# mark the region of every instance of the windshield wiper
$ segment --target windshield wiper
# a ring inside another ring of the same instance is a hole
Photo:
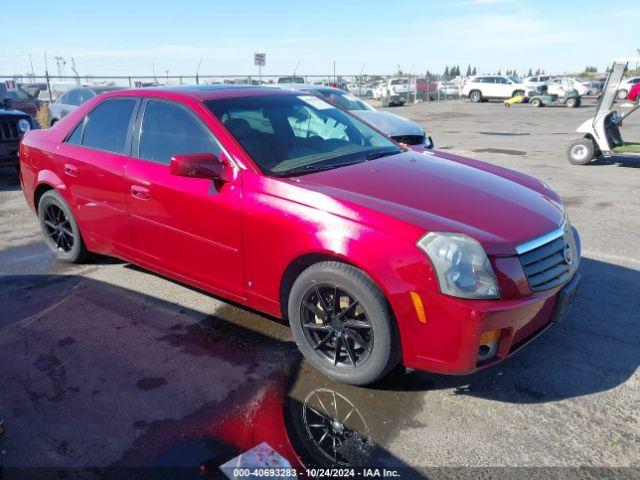
[[[276,172],[272,173],[272,176],[281,177],[293,176],[299,174],[313,173],[323,171],[329,170],[342,167],[356,164],[362,162],[360,161],[351,162],[326,165],[310,164],[280,172]]]
[[[366,160],[372,160],[380,158],[387,156],[395,155],[401,152],[397,151],[383,151],[381,152],[374,152],[367,155],[365,157]]]

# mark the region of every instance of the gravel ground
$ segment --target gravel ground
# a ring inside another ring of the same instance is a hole
[[[0,168],[0,410],[8,432],[1,438],[0,460],[10,476],[13,467],[79,468],[117,466],[196,466],[207,457],[216,460],[265,440],[282,451],[295,435],[286,419],[313,391],[334,392],[354,406],[365,424],[356,428],[373,438],[376,461],[414,472],[426,467],[636,467],[631,470],[594,470],[595,474],[638,475],[640,467],[640,219],[640,160],[612,161],[582,167],[569,165],[564,152],[579,123],[594,113],[593,101],[581,108],[513,106],[452,101],[423,103],[389,110],[422,123],[439,148],[474,157],[530,174],[547,182],[561,194],[583,242],[583,281],[570,316],[512,359],[475,375],[460,377],[398,372],[377,387],[364,389],[336,384],[316,374],[298,355],[287,328],[273,320],[119,261],[103,258],[76,267],[55,262],[42,241],[35,217],[26,205],[13,171]],[[640,134],[639,123],[632,118],[624,124],[623,135]],[[552,476],[568,476],[577,470],[550,470]]]

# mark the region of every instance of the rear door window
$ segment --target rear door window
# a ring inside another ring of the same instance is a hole
[[[149,100],[146,106],[141,127],[138,157],[162,164],[169,165],[171,157],[179,154],[212,153],[216,155],[220,154],[221,149],[206,126],[185,108],[163,101],[157,101]]]
[[[82,145],[92,148],[120,154],[125,154],[128,133],[132,114],[136,105],[137,99],[133,98],[128,98],[124,99],[110,99],[102,102],[91,111],[86,118]]]

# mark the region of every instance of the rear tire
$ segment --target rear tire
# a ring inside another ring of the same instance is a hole
[[[513,92],[512,97],[517,96],[525,96],[525,94],[524,90],[517,90]]]
[[[574,108],[578,106],[579,106],[579,102],[577,98],[573,97],[568,99],[567,98],[566,105],[569,108]]]
[[[482,101],[483,99],[482,93],[478,90],[472,90],[469,94],[469,98],[471,102],[478,103]]]
[[[61,195],[56,190],[49,190],[43,194],[39,201],[37,208],[39,222],[47,245],[59,260],[74,263],[82,263],[89,255],[82,237],[77,223],[68,205]]]
[[[366,385],[377,381],[384,377],[400,360],[399,335],[395,321],[385,297],[368,275],[351,265],[335,261],[328,261],[314,264],[301,273],[294,283],[290,292],[288,304],[288,317],[294,338],[300,350],[310,364],[319,371],[330,378],[353,385]]]
[[[619,100],[625,100],[628,94],[628,91],[625,89],[621,89],[617,91],[616,95]]]
[[[575,165],[586,165],[594,159],[595,147],[593,141],[587,138],[583,138],[574,141],[570,144],[567,151],[567,155],[570,162]]]
[[[534,107],[538,108],[543,106],[543,105],[542,101],[538,98],[533,98],[530,102],[530,104]]]

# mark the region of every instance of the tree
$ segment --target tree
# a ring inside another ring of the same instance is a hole
[[[533,76],[533,73],[531,68],[529,68],[527,75],[527,77],[529,77]]]
[[[449,80],[450,78],[450,73],[448,65],[447,67],[446,65],[445,70],[443,76],[444,80]]]
[[[469,64],[467,69],[466,72],[466,76],[468,77],[472,75],[471,65]]]
[[[598,70],[597,67],[593,66],[586,66],[584,72],[587,73],[597,73]]]
[[[473,76],[475,76],[477,73],[475,65],[473,68],[472,75]]]
[[[501,71],[499,68],[497,75],[502,75]]]
[[[515,69],[511,72],[511,76],[516,77],[517,79],[518,75],[516,69]]]

